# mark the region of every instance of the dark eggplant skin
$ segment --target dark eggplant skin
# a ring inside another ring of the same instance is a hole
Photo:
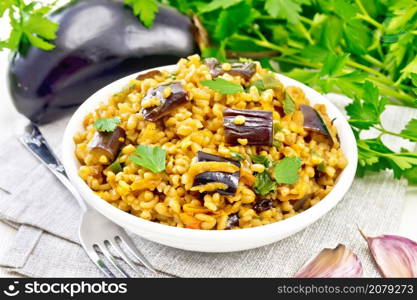
[[[257,199],[257,200],[253,206],[254,210],[258,213],[260,213],[267,210],[271,209],[273,206],[273,200],[271,199]]]
[[[198,151],[197,155],[197,159],[199,162],[206,161],[226,162],[229,162],[235,165],[240,168],[241,165],[239,161],[233,159],[215,155],[207,153],[202,151]]]
[[[116,129],[112,132],[105,132],[97,131],[91,141],[89,145],[90,151],[95,152],[95,151],[100,155],[104,155],[109,159],[109,163],[113,162],[120,150],[126,137],[125,130],[120,127],[116,127]]]
[[[236,193],[238,184],[239,182],[240,172],[236,172],[231,174],[223,172],[204,172],[195,176],[194,181],[194,185],[203,185],[214,182],[220,182],[226,184],[228,188],[224,190],[220,189],[216,190],[219,194],[228,195],[233,195]]]
[[[158,70],[154,70],[147,72],[143,74],[138,75],[136,78],[136,79],[141,81],[148,78],[152,78],[156,76],[158,76],[162,74],[162,72]]]
[[[71,107],[79,105],[97,90],[117,79],[141,70],[176,63],[178,59],[195,53],[191,22],[187,17],[168,7],[161,6],[153,26],[149,29],[144,27],[129,7],[125,6],[122,1],[110,0],[82,0],[75,1],[53,13],[50,18],[60,24],[57,37],[53,42],[57,47],[50,51],[44,51],[31,46],[23,53],[16,53],[11,60],[8,73],[10,94],[18,111],[36,123],[46,123],[58,118]]]
[[[296,211],[302,208],[303,206],[306,202],[306,201],[311,199],[312,198],[312,194],[308,194],[306,195],[302,198],[297,200],[293,203],[292,204],[293,207],[295,211]]]
[[[227,226],[226,224],[226,229],[230,229],[230,228],[235,226],[239,226],[239,217],[237,213],[233,213],[235,214],[230,214],[228,217]]]
[[[223,70],[222,65],[216,58],[207,58],[203,61],[209,68],[211,74],[213,78],[221,75],[225,73],[227,73],[233,75],[237,75],[242,77],[247,80],[248,80],[254,75],[256,71],[256,67],[255,63],[251,62],[231,62],[231,69],[228,71]]]
[[[232,109],[228,108],[223,111],[225,138],[227,144],[234,145],[239,145],[238,139],[248,139],[248,145],[261,145],[272,146],[273,138],[273,120],[271,111],[255,110],[250,110]],[[240,125],[234,124],[234,118],[237,116],[245,116],[245,123]]]
[[[199,174],[195,176],[193,186],[202,185],[213,182],[220,182],[226,184],[228,188],[224,190],[220,189],[216,190],[219,194],[228,195],[233,195],[236,193],[240,177],[240,171],[231,174],[224,172],[204,172]],[[197,154],[197,159],[199,162],[206,161],[229,162],[235,165],[240,168],[241,165],[240,162],[230,158],[227,158],[199,151]]]
[[[308,105],[302,104],[301,106],[300,104],[300,109],[303,114],[304,118],[304,123],[303,125],[304,129],[314,131],[322,134],[328,137],[331,137],[330,133],[322,118],[319,114],[315,109]]]
[[[153,89],[149,90],[145,96],[141,101],[142,104],[154,97],[159,98],[161,102],[159,106],[155,106],[143,109],[142,114],[145,120],[154,122],[166,115],[170,113],[173,109],[187,102],[188,96],[186,91],[182,87],[180,83],[174,83],[166,85],[161,85]],[[163,97],[163,93],[166,88],[171,88],[171,95],[167,98]]]

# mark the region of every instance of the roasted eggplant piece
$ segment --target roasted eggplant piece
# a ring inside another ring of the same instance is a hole
[[[211,76],[214,78],[226,73],[233,75],[237,75],[242,77],[246,80],[248,80],[254,75],[256,71],[256,67],[255,63],[251,62],[230,62],[231,68],[230,70],[224,70],[221,63],[215,58],[208,58],[203,61],[209,67]]]
[[[235,214],[230,214],[228,217],[226,228],[226,229],[230,229],[230,228],[235,226],[239,226],[239,217],[237,213],[233,213]]]
[[[153,70],[148,72],[147,72],[143,74],[138,75],[136,78],[138,80],[143,80],[148,78],[152,78],[154,77],[162,74],[162,72],[158,70]]]
[[[15,106],[19,112],[38,123],[45,123],[57,119],[65,112],[71,112],[70,108],[81,104],[95,91],[117,79],[142,70],[175,63],[182,57],[186,57],[196,52],[195,50],[190,19],[171,8],[161,5],[151,28],[145,28],[123,1],[109,0],[85,0],[83,1],[72,1],[52,14],[51,19],[60,24],[57,37],[53,42],[57,47],[49,52],[31,47],[14,55],[9,66],[9,88]]]
[[[248,110],[230,109],[228,108],[223,111],[224,120],[225,138],[227,144],[234,145],[239,145],[238,139],[247,139],[247,145],[262,145],[271,146],[273,141],[273,120],[271,111],[255,110]],[[241,118],[245,122],[236,122],[235,117]]]
[[[125,131],[121,127],[117,127],[113,132],[107,132],[97,131],[91,141],[89,145],[90,150],[92,154],[98,158],[102,155],[106,156],[108,160],[109,164],[114,161],[118,154],[121,148],[126,137]]]
[[[222,183],[226,185],[228,189],[218,189],[214,191],[224,195],[235,195],[239,181],[240,175],[240,171],[234,172],[235,173],[217,172],[219,171],[212,172],[204,172],[199,174],[194,177],[194,181],[193,186],[204,185],[210,183]],[[208,162],[212,161],[219,162],[227,162],[231,163],[240,168],[240,162],[232,159],[210,154],[201,151],[197,153],[197,158],[199,162]]]
[[[294,210],[297,211],[302,208],[307,201],[311,199],[312,195],[313,194],[308,194],[306,195],[302,198],[295,201],[292,205]]]
[[[182,87],[180,83],[173,83],[166,85],[161,85],[153,89],[149,90],[141,102],[142,106],[147,106],[147,101],[152,101],[154,97],[159,98],[159,104],[144,108],[142,111],[142,114],[145,120],[154,122],[171,112],[175,108],[187,101],[187,93]],[[170,95],[166,99],[163,95],[166,88],[171,90]]]
[[[303,125],[304,129],[320,133],[330,138],[331,138],[331,135],[329,130],[328,129],[319,113],[313,108],[311,106],[302,104],[301,106],[300,104],[300,109],[303,114],[304,118],[304,123]]]
[[[222,172],[205,172],[195,176],[194,181],[194,186],[200,185],[204,185],[209,183],[216,182],[224,183],[227,187],[227,189],[218,189],[214,191],[224,195],[234,195],[236,192],[240,176],[240,172],[236,172],[231,174]]]
[[[327,126],[320,114],[315,109],[308,105],[300,105],[300,109],[303,114],[304,118],[304,126],[303,124],[304,129],[315,132],[319,133],[328,138],[331,144],[334,144],[338,142],[338,136],[333,134],[332,133]],[[332,122],[333,124],[333,119]]]
[[[229,158],[224,157],[211,154],[200,151],[197,154],[197,159],[199,162],[208,161],[227,162],[229,162],[235,165],[240,168],[240,162],[236,160]]]
[[[273,206],[273,200],[271,199],[258,199],[254,205],[253,206],[254,210],[258,213],[260,213],[267,210],[271,209]]]

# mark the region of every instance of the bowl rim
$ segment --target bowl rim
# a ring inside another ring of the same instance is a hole
[[[115,207],[95,194],[78,175],[77,159],[74,154],[74,146],[73,137],[80,127],[86,114],[94,110],[98,105],[106,102],[111,96],[124,88],[129,81],[144,73],[155,70],[173,71],[177,65],[168,65],[144,70],[121,78],[103,87],[92,95],[74,112],[65,129],[62,144],[62,162],[69,178],[88,204],[96,210],[114,222],[120,224],[113,219],[125,218],[125,221],[131,224],[151,233],[163,233],[175,238],[199,239],[204,238],[213,239],[217,241],[257,236],[261,238],[272,234],[289,236],[303,229],[319,219],[332,209],[344,196],[350,187],[355,176],[357,165],[357,149],[355,137],[346,119],[336,106],[325,97],[313,89],[295,80],[280,74],[275,73],[285,86],[291,85],[300,87],[304,92],[309,94],[308,99],[314,104],[318,103],[325,104],[328,114],[336,118],[335,124],[339,134],[343,131],[343,136],[340,140],[340,144],[349,163],[339,176],[332,190],[322,199],[318,203],[301,213],[280,221],[256,227],[231,230],[204,230],[175,227],[146,220],[123,211]]]

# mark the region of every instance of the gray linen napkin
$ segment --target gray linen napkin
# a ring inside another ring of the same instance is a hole
[[[406,184],[404,180],[393,180],[390,172],[384,172],[355,179],[352,187],[341,202],[325,216],[301,232],[279,242],[253,250],[222,254],[189,252],[157,244],[132,235],[137,246],[156,268],[162,272],[156,276],[207,277],[291,277],[302,266],[304,262],[323,248],[335,247],[339,242],[349,246],[361,259],[364,266],[365,276],[374,277],[379,275],[368,253],[367,247],[357,230],[357,224],[369,235],[396,232],[404,199]],[[101,277],[102,275],[90,261],[79,244],[77,233],[80,211],[74,199],[46,168],[42,165],[18,143],[14,136],[3,142],[0,151],[0,187],[9,191],[10,195],[0,190],[0,219],[16,227],[18,231],[14,241],[0,260],[0,266],[26,276],[47,277]],[[393,107],[383,117],[386,127],[395,130],[401,129],[410,117],[417,115],[415,110],[404,108]],[[60,141],[67,118],[57,123],[50,124],[41,128],[50,143],[60,155]],[[412,150],[413,144],[393,138],[389,138],[394,147],[406,147]],[[151,274],[141,267],[144,276],[151,277]],[[339,104],[342,99],[333,95],[332,99],[338,99]]]

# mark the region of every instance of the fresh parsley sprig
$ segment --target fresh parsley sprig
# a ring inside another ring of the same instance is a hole
[[[93,124],[94,128],[98,130],[98,131],[107,132],[112,132],[116,129],[117,125],[121,122],[121,119],[119,117],[116,117],[112,118],[105,118],[96,120]]]
[[[297,172],[301,169],[302,161],[299,157],[286,157],[278,162],[274,162],[267,157],[263,155],[251,155],[251,159],[253,163],[260,164],[264,165],[266,169],[261,173],[256,173],[255,175],[254,192],[260,195],[264,196],[276,190],[278,184],[295,184],[300,176]],[[273,167],[274,179],[270,174],[268,168]]]
[[[156,14],[158,11],[158,4],[156,0],[124,0],[124,2],[128,5],[132,7],[133,12],[140,20],[145,27],[149,28],[153,25]]]
[[[296,157],[285,157],[276,164],[274,168],[274,173],[275,179],[278,183],[285,184],[295,184],[299,178],[298,170],[300,170],[302,164],[302,160],[300,158]]]
[[[43,50],[53,50],[55,46],[52,41],[56,38],[59,24],[50,20],[47,16],[55,6],[57,1],[52,2],[48,4],[42,4],[36,1],[14,0],[0,0],[0,18],[7,17],[12,28],[9,37],[4,40],[0,40],[0,51],[4,49],[9,49],[12,51],[19,51],[23,52],[31,45]],[[157,13],[159,9],[157,0],[124,0],[125,4],[131,7],[132,11],[139,19],[145,27],[150,28],[153,24]]]
[[[152,171],[154,173],[159,173],[165,170],[166,152],[159,146],[155,146],[139,145],[135,151],[135,155],[130,156],[129,159],[134,163]]]
[[[116,174],[122,171],[123,169],[122,162],[121,164],[120,159],[121,151],[116,158],[107,168],[109,170]]]
[[[405,177],[411,182],[415,182],[417,178],[417,152],[409,152],[403,149],[401,152],[397,153],[393,151],[385,145],[381,138],[382,135],[391,135],[417,142],[417,119],[411,119],[400,133],[393,132],[385,128],[381,120],[381,114],[385,111],[388,100],[384,97],[380,97],[378,88],[367,80],[362,86],[362,94],[354,96],[353,102],[346,107],[346,111],[349,117],[349,123],[353,128],[357,138],[359,162],[358,167],[358,175],[363,176],[367,170],[375,172],[388,169],[392,170],[395,178]],[[361,139],[361,133],[370,129],[379,131],[379,137],[368,139]]]
[[[210,89],[218,91],[221,94],[233,94],[239,92],[243,92],[244,90],[242,86],[238,84],[226,80],[222,78],[216,78],[213,80],[207,80],[201,81],[201,84],[210,88]]]
[[[274,162],[266,156],[262,155],[250,155],[251,160],[255,164],[262,164],[266,169],[261,173],[255,173],[255,178],[254,189],[255,193],[259,195],[264,196],[276,190],[277,184],[271,176],[268,169],[273,166]]]
[[[287,91],[285,94],[285,97],[283,103],[283,110],[286,115],[288,115],[292,113],[296,110],[296,104],[292,97],[291,96]]]
[[[238,161],[244,161],[245,159],[245,157],[240,153],[235,151],[231,151],[230,154],[231,154],[231,158],[234,159]]]
[[[0,18],[7,16],[9,18],[10,24],[12,29],[8,38],[0,41],[0,50],[6,48],[15,51],[19,50],[24,52],[27,47],[31,44],[36,47],[43,50],[51,50],[55,48],[55,46],[51,41],[55,39],[59,25],[56,23],[48,19],[47,15],[55,5],[55,3],[45,5],[41,5],[39,2],[33,1],[27,3],[23,0],[2,0],[0,4]]]
[[[255,178],[256,178],[254,185],[254,189],[255,193],[259,195],[264,196],[276,190],[277,185],[276,183],[269,174],[266,170],[264,172],[255,174]]]
[[[265,168],[269,168],[269,167],[273,166],[274,162],[267,157],[268,156],[260,155],[250,155],[250,157],[253,163],[256,164],[261,164],[265,166]]]

